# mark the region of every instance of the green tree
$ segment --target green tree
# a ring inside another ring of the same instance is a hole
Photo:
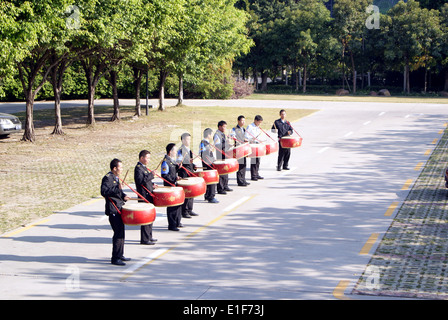
[[[422,9],[417,1],[413,0],[407,2],[399,1],[388,13],[385,20],[385,28],[382,30],[385,38],[385,49],[384,54],[387,61],[391,62],[392,67],[397,70],[404,70],[404,90],[409,94],[411,90],[410,77],[410,72],[424,66],[426,69],[433,57],[439,54],[440,47],[437,43],[437,39],[441,34],[439,20],[435,10]]]

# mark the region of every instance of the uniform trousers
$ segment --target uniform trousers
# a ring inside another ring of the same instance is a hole
[[[193,209],[193,205],[194,199],[192,198],[186,198],[182,206],[182,216],[186,216],[191,214]]]
[[[174,229],[179,227],[181,219],[182,205],[177,205],[179,206],[167,207],[167,215],[168,225],[168,229]]]
[[[225,175],[220,175],[219,178],[219,183],[217,185],[217,189],[218,193],[220,193],[224,191],[228,188],[228,181],[229,179],[227,174]]]
[[[246,177],[245,179],[246,171],[246,157],[244,157],[238,160],[239,164],[239,169],[237,172],[236,176],[238,185],[241,185],[246,183]]]
[[[124,254],[125,231],[125,227],[120,214],[117,213],[109,215],[109,221],[113,231],[114,232],[112,240],[112,246],[113,244],[112,253],[112,262],[122,258]]]
[[[256,158],[251,158],[251,179],[257,179],[259,176],[260,158],[258,157]]]
[[[291,153],[291,149],[289,148],[282,148],[280,144],[279,143],[279,148],[278,161],[277,165],[279,169],[280,168],[283,166],[283,168],[287,168],[288,166]]]

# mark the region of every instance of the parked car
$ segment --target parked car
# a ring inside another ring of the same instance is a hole
[[[9,134],[17,132],[22,130],[22,126],[21,122],[18,117],[8,114],[4,113],[0,113],[0,137],[8,136]]]

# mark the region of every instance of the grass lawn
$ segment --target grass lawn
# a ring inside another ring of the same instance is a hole
[[[400,103],[417,103],[440,104],[448,104],[448,98],[442,97],[416,97],[402,96],[404,97],[396,96],[389,97],[373,96],[346,96],[324,95],[314,95],[292,94],[266,94],[256,93],[244,98],[251,100],[277,100],[300,101],[324,101],[347,102],[369,102]]]
[[[278,109],[254,108],[208,107],[172,107],[163,112],[151,109],[148,117],[133,118],[133,107],[121,106],[121,121],[112,123],[108,121],[112,114],[112,107],[97,106],[95,110],[97,124],[93,127],[86,127],[86,108],[62,109],[63,123],[65,135],[52,137],[53,119],[53,110],[42,110],[34,112],[36,131],[36,143],[25,143],[20,141],[21,135],[16,133],[9,138],[0,140],[0,177],[3,183],[0,189],[0,233],[7,231],[48,215],[55,211],[66,209],[100,195],[100,185],[102,177],[109,171],[109,162],[116,157],[122,160],[124,165],[124,172],[129,171],[126,181],[132,184],[134,167],[138,160],[138,153],[143,149],[151,150],[151,169],[155,169],[165,154],[165,147],[170,141],[180,145],[180,135],[184,132],[192,133],[192,151],[197,153],[203,130],[208,127],[216,131],[218,121],[223,120],[227,121],[229,131],[236,123],[236,118],[241,114],[246,116],[246,125],[251,123],[256,113],[264,117],[263,129],[268,130],[278,115]],[[290,109],[287,116],[291,121],[295,121],[317,110],[298,110]],[[24,113],[18,113],[19,118],[24,121]]]

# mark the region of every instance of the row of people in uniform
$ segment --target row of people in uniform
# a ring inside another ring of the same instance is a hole
[[[241,114],[237,119],[237,124],[227,136],[227,123],[223,120],[218,123],[218,129],[214,134],[211,128],[204,129],[203,138],[199,147],[199,155],[195,156],[191,149],[191,135],[187,133],[182,134],[181,139],[182,144],[178,149],[174,142],[166,145],[166,152],[161,165],[161,175],[164,186],[176,185],[178,180],[187,177],[198,168],[194,163],[197,156],[201,158],[203,170],[212,170],[214,161],[226,159],[225,152],[232,147],[245,143],[262,143],[267,137],[260,127],[263,121],[262,115],[256,115],[253,122],[245,128],[245,117]],[[124,257],[125,227],[120,215],[120,211],[123,206],[130,198],[123,192],[119,177],[123,171],[123,163],[118,159],[113,159],[110,164],[110,172],[103,177],[101,185],[101,195],[106,199],[105,213],[109,218],[109,222],[113,231],[111,264],[124,265],[131,259]],[[149,150],[142,150],[139,154],[139,160],[134,169],[134,180],[138,194],[153,204],[152,192],[158,187],[153,181],[155,177],[153,172],[147,168],[151,155]],[[182,227],[181,218],[188,218],[199,215],[193,211],[194,198],[186,198],[182,205],[167,208],[168,230],[177,231]],[[204,198],[206,202],[213,203],[220,203],[216,198],[216,193],[224,195],[228,192],[234,191],[228,185],[228,175],[220,175],[218,184],[208,184]],[[286,119],[286,110],[280,110],[280,119],[275,121],[271,128],[272,132],[276,132],[279,139],[293,133],[293,129]],[[247,158],[239,159],[239,169],[236,174],[237,185],[243,187],[250,185],[246,178]],[[141,226],[140,235],[140,244],[153,245],[158,241],[152,236],[152,224]],[[280,144],[277,165],[277,170],[289,170],[288,165],[290,154],[290,149],[283,149]],[[250,171],[252,181],[263,179],[259,174],[260,158],[251,158]]]

